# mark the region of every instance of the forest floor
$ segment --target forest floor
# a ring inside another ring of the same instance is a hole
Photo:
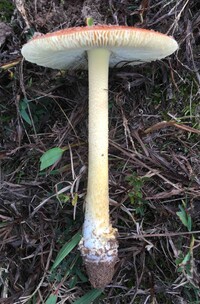
[[[200,3],[196,0],[153,0],[120,1],[114,0],[62,0],[16,1],[0,0],[0,296],[0,303],[6,304],[73,303],[78,304],[101,303],[110,304],[153,303],[163,304],[200,303],[200,133]],[[113,227],[118,228],[119,258],[113,280],[103,291],[91,287],[77,246],[84,216],[83,209],[87,183],[88,133],[88,71],[60,71],[41,67],[23,60],[20,49],[37,32],[46,33],[69,27],[85,26],[87,17],[92,17],[95,24],[106,24],[125,25],[155,30],[175,37],[180,49],[166,59],[136,66],[110,70],[109,77],[109,178],[110,210]],[[55,147],[66,148],[60,160],[46,169],[40,171],[40,159],[44,153]],[[54,265],[63,246],[65,250],[65,258]]]

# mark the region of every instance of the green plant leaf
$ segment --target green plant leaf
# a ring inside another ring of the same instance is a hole
[[[77,283],[78,279],[77,280],[77,276],[73,276],[70,281],[69,284],[69,288],[71,289],[75,287]]]
[[[192,227],[192,221],[190,216],[183,207],[184,206],[179,205],[179,209],[182,211],[176,212],[176,213],[179,218],[184,226],[187,227],[188,231],[191,231]]]
[[[25,111],[27,110],[22,110],[21,109],[20,114],[25,121],[30,125],[32,125],[31,119],[30,118],[27,112]]]
[[[102,290],[100,289],[94,289],[88,292],[83,296],[74,302],[72,303],[75,304],[90,304],[102,294]]]
[[[80,241],[82,237],[82,236],[79,231],[78,233],[75,234],[70,241],[65,244],[61,249],[57,256],[51,269],[52,270],[56,268],[68,254],[72,251],[75,246],[77,246]]]
[[[51,294],[45,303],[46,304],[56,304],[57,300],[57,295],[53,294]]]
[[[40,171],[41,171],[56,163],[61,157],[65,150],[66,149],[58,148],[60,147],[55,147],[51,149],[50,149],[43,154],[40,158]]]
[[[22,99],[19,105],[19,111],[22,118],[30,125],[32,125],[31,119],[30,119],[29,115],[26,110],[28,106],[28,104],[27,106],[28,101],[27,99],[23,99],[23,101]]]
[[[79,268],[76,269],[76,274],[84,284],[86,282],[88,281],[88,278],[83,274]]]
[[[190,250],[185,256],[181,263],[181,265],[185,265],[189,262],[191,258],[191,255]]]
[[[65,193],[62,193],[58,195],[58,198],[61,202],[66,203],[70,200],[70,197],[69,196],[64,194]]]
[[[191,233],[192,229],[192,219],[190,215],[188,215],[188,227],[187,225],[188,231],[190,231]]]
[[[92,17],[88,17],[87,19],[86,17],[86,25],[89,26],[93,26],[94,22],[94,19]]]
[[[72,206],[75,206],[77,204],[78,198],[78,194],[76,192],[72,201]]]

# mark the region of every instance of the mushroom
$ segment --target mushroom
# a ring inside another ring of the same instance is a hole
[[[116,239],[117,229],[113,228],[110,222],[109,215],[108,161],[108,75],[109,67],[122,66],[126,63],[130,65],[134,65],[163,58],[173,53],[178,47],[177,42],[171,37],[154,31],[125,26],[98,25],[96,26],[90,26],[64,29],[59,31],[38,36],[33,38],[24,45],[22,49],[22,53],[26,60],[39,65],[56,69],[89,69],[89,141],[88,182],[87,189],[85,213],[85,219],[83,227],[83,236],[79,246],[91,284],[97,288],[104,288],[112,279],[115,265],[118,259],[118,244]]]

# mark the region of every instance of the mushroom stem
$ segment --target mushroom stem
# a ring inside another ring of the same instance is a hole
[[[89,155],[88,184],[86,200],[85,220],[83,227],[83,238],[81,242],[80,247],[86,266],[89,278],[93,286],[97,288],[101,288],[111,282],[117,257],[117,249],[118,245],[116,239],[116,229],[112,228],[109,218],[109,200],[108,177],[108,77],[110,50],[101,49],[92,49],[88,51],[89,77]]]
[[[105,49],[96,49],[88,51],[89,69],[89,161],[88,178],[86,214],[90,219],[94,221],[93,225],[99,232],[102,229],[108,229],[109,225],[109,204],[108,181],[108,73],[110,52]]]

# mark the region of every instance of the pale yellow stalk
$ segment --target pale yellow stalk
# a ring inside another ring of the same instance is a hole
[[[109,199],[108,176],[108,73],[110,52],[106,49],[91,49],[88,51],[89,77],[89,150],[88,173],[88,183],[86,201],[85,219],[83,229],[83,238],[80,245],[82,254],[89,274],[90,280],[95,287],[101,287],[106,285],[111,280],[117,258],[117,251],[116,230],[111,227],[109,216]]]

